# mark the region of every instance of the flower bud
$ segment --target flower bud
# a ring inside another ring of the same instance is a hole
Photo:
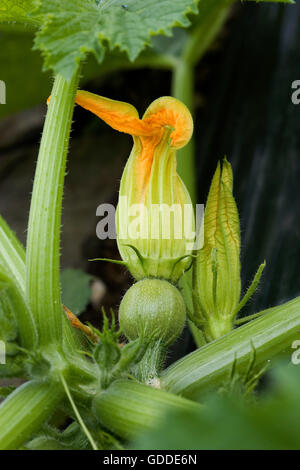
[[[240,301],[241,290],[240,267],[240,231],[238,211],[232,194],[233,186],[233,178],[231,166],[225,157],[222,167],[219,163],[210,188],[204,216],[204,245],[198,252],[195,265],[194,276],[194,313],[190,316],[197,326],[202,328],[207,341],[213,340],[227,333],[233,329],[235,323],[241,323],[251,320],[251,316],[235,322],[236,315],[248,301],[256,290],[266,264],[265,262],[260,265],[251,284]]]
[[[204,221],[204,243],[203,248],[199,250],[195,265],[195,281],[194,286],[196,293],[196,310],[201,321],[203,321],[206,338],[212,340],[231,330],[236,307],[239,303],[241,291],[240,268],[240,231],[238,211],[232,194],[233,184],[233,178],[231,166],[225,158],[222,167],[219,163],[212,182],[205,210]]]

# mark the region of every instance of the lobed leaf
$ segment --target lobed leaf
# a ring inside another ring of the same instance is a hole
[[[130,60],[134,61],[145,47],[150,45],[151,36],[162,34],[170,36],[172,32],[172,28],[176,26],[186,27],[190,25],[190,21],[187,16],[190,13],[197,13],[197,0],[149,0],[146,5],[144,0],[127,0],[125,6],[123,0],[105,0],[97,4],[94,0],[76,0],[72,2],[65,0],[36,0],[37,7],[33,15],[34,18],[42,18],[43,24],[35,39],[35,47],[42,51],[45,58],[45,69],[53,69],[55,73],[60,73],[67,78],[71,77],[79,62],[90,52],[94,54],[100,64],[103,59],[107,49],[113,50],[117,48],[128,55]]]
[[[34,0],[1,0],[0,5],[0,23],[21,23],[30,26],[39,27],[39,20],[38,16],[34,17],[30,17],[30,13],[33,8]]]

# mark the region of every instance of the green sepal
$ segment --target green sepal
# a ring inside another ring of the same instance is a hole
[[[235,318],[238,313],[246,304],[251,298],[257,289],[258,286],[264,269],[266,265],[266,261],[259,266],[259,267],[251,284],[246,293],[232,314],[234,318]]]
[[[91,262],[96,261],[101,261],[108,262],[125,266],[127,266],[127,263],[123,261],[119,260],[116,260],[108,258],[95,258],[87,260]]]

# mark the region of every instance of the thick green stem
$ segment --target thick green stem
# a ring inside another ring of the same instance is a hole
[[[171,409],[188,410],[195,410],[200,408],[200,405],[175,395],[135,382],[121,380],[114,383],[105,391],[99,393],[95,398],[93,404],[94,413],[103,426],[120,436],[126,438],[132,438],[137,436],[141,432],[155,426],[163,417],[167,411]]]
[[[230,12],[232,6],[236,0],[205,0],[200,2],[198,8],[199,12],[198,16],[198,20],[194,28],[191,33],[190,38],[185,48],[184,52],[185,60],[195,65],[199,62],[204,55],[211,46],[218,36]]]
[[[242,373],[253,360],[255,367],[260,367],[276,355],[285,350],[290,348],[293,341],[299,337],[300,323],[300,296],[293,300],[282,305],[267,310],[263,316],[235,330],[181,359],[164,371],[161,378],[161,386],[172,393],[181,394],[189,398],[197,398],[201,392],[205,392],[212,387],[219,386],[231,376],[232,370]]]
[[[0,450],[6,450],[17,449],[24,443],[29,440],[32,436],[50,416],[59,402],[63,399],[64,393],[62,388],[59,383],[31,381],[20,387],[7,398],[0,406]]]
[[[41,345],[62,341],[62,316],[59,263],[61,212],[62,206],[63,187],[66,164],[66,158],[76,90],[78,82],[79,71],[70,81],[58,75],[55,79],[50,102],[44,127],[34,182],[29,221],[26,256],[26,294],[38,328]]]

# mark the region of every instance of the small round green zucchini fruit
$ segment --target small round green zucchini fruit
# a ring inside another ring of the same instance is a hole
[[[167,346],[174,342],[183,330],[186,318],[186,307],[182,295],[176,287],[165,280],[148,278],[137,282],[127,291],[121,303],[119,313],[119,320],[121,328],[128,339],[133,340],[143,335],[148,338],[158,339]]]

